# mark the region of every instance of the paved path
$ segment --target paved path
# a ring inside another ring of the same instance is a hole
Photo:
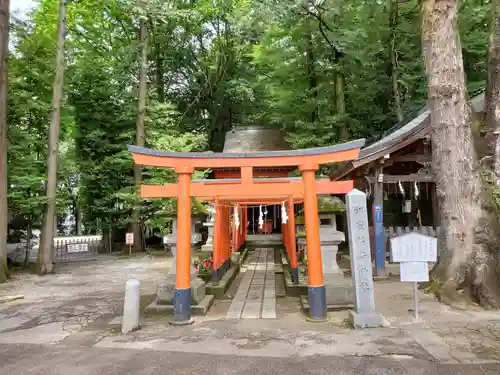
[[[274,250],[271,248],[257,248],[248,257],[246,263],[247,269],[235,296],[227,313],[225,318],[232,319],[256,319],[260,318],[267,319],[272,319],[276,318],[276,301],[274,259]]]
[[[112,374],[129,375],[154,375],[158,374],[181,375],[204,375],[208,374],[221,375],[245,375],[262,374],[285,375],[413,375],[498,375],[500,370],[499,365],[444,365],[425,361],[369,357],[337,357],[331,356],[276,358],[269,358],[227,355],[209,355],[194,353],[178,353],[147,350],[110,349],[55,345],[0,345],[0,374],[5,375],[68,375],[108,375]]]

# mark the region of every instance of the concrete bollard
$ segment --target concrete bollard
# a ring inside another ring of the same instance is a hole
[[[133,331],[137,330],[139,327],[140,294],[140,284],[139,280],[133,279],[129,279],[126,283],[125,290],[125,294],[123,311],[122,322],[122,334],[126,334]]]

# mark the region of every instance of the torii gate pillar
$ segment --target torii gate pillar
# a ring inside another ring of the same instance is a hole
[[[316,321],[321,321],[326,320],[327,316],[326,291],[324,283],[323,275],[321,251],[318,209],[315,182],[315,173],[319,167],[317,164],[312,163],[305,165],[300,165],[299,169],[302,173],[302,178],[304,186],[304,205],[306,241],[308,272],[308,298],[310,319]]]
[[[194,167],[179,167],[175,169],[178,176],[179,192],[177,203],[177,215],[178,219],[177,226],[177,244],[176,265],[176,281],[174,299],[174,312],[173,325],[185,325],[193,323],[191,316],[191,293],[190,276],[191,254],[190,246],[191,240],[191,198],[190,193],[191,175],[194,171]]]

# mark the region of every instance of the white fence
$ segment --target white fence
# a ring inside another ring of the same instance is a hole
[[[435,228],[431,226],[414,227],[412,228],[408,227],[396,226],[393,226],[384,228],[385,237],[384,244],[385,242],[386,257],[386,261],[391,263],[390,244],[390,238],[398,236],[407,233],[412,232],[416,232],[433,237],[438,237],[440,227]],[[371,242],[373,245],[373,227],[370,227],[370,232]],[[439,256],[439,248],[438,250],[438,258]]]
[[[54,243],[55,261],[60,262],[77,261],[92,260],[96,259],[96,255],[101,244],[102,239],[102,235],[91,235],[87,236],[56,237],[54,237]]]

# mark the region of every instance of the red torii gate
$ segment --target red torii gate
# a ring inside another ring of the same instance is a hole
[[[191,196],[203,200],[238,204],[242,206],[250,204],[278,204],[287,200],[288,215],[291,220],[284,236],[285,244],[290,255],[295,258],[295,231],[293,220],[293,203],[304,202],[308,272],[308,294],[311,319],[322,320],[326,318],[326,299],[322,268],[317,201],[317,194],[345,194],[353,189],[353,181],[315,180],[315,174],[321,164],[341,162],[356,159],[365,140],[358,140],[333,146],[290,151],[279,151],[244,153],[179,153],[158,151],[136,146],[128,146],[137,165],[173,168],[178,176],[178,183],[159,186],[141,185],[140,194],[142,198],[177,197],[177,242],[176,285],[174,304],[174,323],[178,325],[192,323],[191,314],[190,260]],[[228,179],[191,181],[191,176],[195,169],[207,169],[234,168],[240,170],[240,178]],[[215,257],[230,257],[229,243],[230,230],[223,225],[216,223],[214,230],[214,262],[226,261]],[[263,167],[297,167],[302,174],[302,178],[254,178],[254,169]],[[219,212],[219,222],[229,221],[229,210]],[[296,259],[291,259],[292,273],[296,273]]]

